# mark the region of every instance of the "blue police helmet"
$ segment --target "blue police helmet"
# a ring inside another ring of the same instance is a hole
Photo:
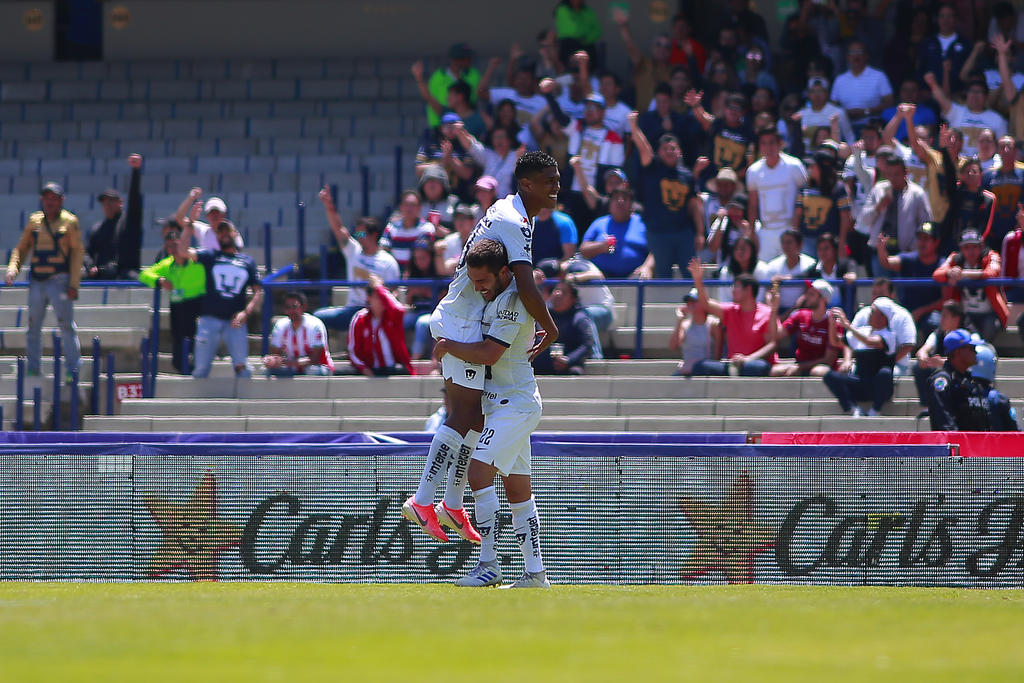
[[[977,363],[969,368],[969,374],[975,378],[985,380],[989,382],[994,382],[996,371],[996,365],[997,357],[994,348],[989,344],[983,342],[977,344],[975,347],[977,358]]]

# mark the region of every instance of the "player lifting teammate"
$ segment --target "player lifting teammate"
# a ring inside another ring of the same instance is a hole
[[[430,324],[433,338],[466,343],[482,342],[481,323],[486,302],[468,278],[466,260],[468,253],[477,240],[490,239],[499,242],[506,250],[510,270],[523,306],[542,328],[537,341],[529,350],[530,360],[557,339],[558,332],[533,278],[532,243],[535,216],[543,209],[556,207],[560,177],[555,159],[543,152],[528,152],[517,161],[515,171],[518,192],[495,202],[469,235],[448,292],[431,315]],[[483,428],[481,398],[486,370],[483,364],[466,362],[449,353],[441,358],[440,364],[449,402],[449,412],[445,422],[435,433],[417,491],[403,504],[403,515],[435,539],[443,542],[449,539],[440,524],[453,528],[462,538],[475,543],[481,543],[480,534],[474,529],[463,508],[463,498],[470,462]],[[441,477],[448,472],[443,501],[434,508],[435,496]]]

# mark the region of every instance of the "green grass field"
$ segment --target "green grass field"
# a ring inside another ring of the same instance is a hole
[[[442,585],[198,584],[44,584],[0,583],[0,681],[489,681],[680,680],[709,681],[1021,681],[1024,677],[1024,592],[982,590],[766,587],[556,587],[549,591],[461,590]]]

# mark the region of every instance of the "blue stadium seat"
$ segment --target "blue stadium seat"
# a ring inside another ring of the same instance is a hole
[[[221,173],[214,176],[215,187],[218,192],[270,192],[270,173]],[[279,188],[284,191],[289,188]]]
[[[98,81],[82,81],[56,81],[50,83],[49,92],[49,99],[54,102],[69,101],[76,101],[97,100],[99,97],[99,90]]]
[[[198,82],[190,81],[151,80],[132,82],[132,98],[138,100],[165,101],[185,101],[198,99],[200,91]]]
[[[10,140],[15,140],[21,142],[33,142],[49,140],[49,123],[7,123],[0,126],[0,138]]]
[[[250,172],[262,172],[271,173],[277,171],[277,158],[270,155],[249,155],[247,161],[246,169]]]
[[[279,59],[275,61],[274,73],[274,77],[278,79],[290,79],[310,77],[322,77],[326,72],[326,60],[322,59]]]
[[[274,76],[274,60],[248,60],[241,59],[237,60],[230,60],[227,66],[228,72],[228,78],[235,79],[272,79]]]
[[[40,189],[47,181],[40,177],[37,172],[33,171],[34,172],[13,176],[4,190],[12,194],[23,194],[38,193]],[[63,181],[63,176],[59,176]]]
[[[302,119],[251,118],[248,125],[249,137],[300,137],[302,133]]]
[[[306,117],[302,119],[301,137],[316,137],[329,135],[330,129],[330,119],[323,117]]]
[[[173,110],[173,118],[196,119],[202,119],[206,120],[223,118],[226,107],[225,103],[217,102],[198,101],[196,102],[181,102],[175,103]]]
[[[68,106],[63,104],[53,103],[40,103],[27,103],[23,105],[4,105],[4,107],[10,107],[21,108],[17,120],[29,122],[48,122],[65,120],[67,118]],[[16,119],[3,116],[4,121]]]
[[[286,118],[299,118],[315,116],[320,116],[322,112],[321,102],[297,100],[299,101],[277,101],[271,103],[271,115],[275,117]],[[254,116],[264,116],[258,115],[254,114]]]
[[[199,156],[196,160],[196,171],[200,173],[242,173],[247,171],[247,157],[213,157]]]
[[[246,130],[247,130],[246,121],[242,120],[201,120],[200,136],[207,139],[220,138],[242,138],[247,137]]]
[[[325,60],[325,77],[333,79],[342,78],[350,78],[355,75],[356,69],[356,60],[344,57],[333,57]]]
[[[297,191],[299,188],[299,180],[300,174],[294,173],[280,172],[282,173],[273,173],[269,174],[269,182],[268,191],[275,192]]]
[[[127,79],[136,81],[147,80],[174,81],[191,77],[190,70],[184,63],[177,60],[156,60],[150,61],[134,60],[127,63]]]
[[[7,102],[40,102],[47,99],[48,83],[40,82],[3,82],[0,86],[0,100]]]
[[[327,172],[353,172],[358,170],[358,165],[353,160],[352,156],[347,154],[335,155],[316,157],[308,157],[299,159],[299,172],[312,172],[316,171]]]
[[[152,192],[165,193],[168,191],[168,175],[161,172],[155,172],[148,170],[149,162],[147,161],[144,166],[143,172],[141,178],[141,190],[145,195]]]
[[[261,150],[273,154],[318,155],[326,152],[321,138],[270,137],[261,138]],[[339,151],[336,144],[335,152]]]
[[[216,148],[218,154],[226,156],[246,156],[254,154],[259,151],[259,140],[250,138],[218,138]]]
[[[200,98],[207,100],[241,100],[248,99],[248,82],[243,80],[230,80],[228,81],[203,81],[202,85]]]
[[[139,140],[160,139],[159,125],[152,121],[99,121],[97,126],[96,139],[124,139],[129,138]],[[82,139],[88,139],[84,123],[82,129]]]
[[[131,82],[125,81],[108,81],[102,80],[98,82],[98,93],[96,99],[100,101],[112,102],[117,101],[124,101],[132,98],[132,93]]]
[[[163,121],[162,126],[162,133],[163,137],[171,139],[184,138],[196,138],[201,137],[200,128],[200,123],[198,119],[190,119],[179,118]]]
[[[92,174],[105,172],[106,168],[106,160],[80,159],[47,159],[45,158],[40,161],[39,171],[40,175],[45,176],[60,174]]]
[[[214,60],[197,60],[192,62],[191,73],[193,78],[201,80],[223,80],[229,78],[228,69],[228,60],[222,59],[216,59]]]
[[[169,173],[167,176],[167,191],[172,194],[177,193],[178,198],[178,202],[181,202],[192,187],[201,187],[207,195],[214,186],[214,174],[210,173]]]
[[[293,79],[283,79],[279,80],[252,80],[249,84],[249,98],[256,100],[260,99],[277,100],[291,99],[296,97],[297,89],[297,82]]]
[[[115,179],[112,175],[102,174],[90,175],[72,174],[70,173],[65,176],[65,190],[69,193],[87,193],[97,195],[105,189],[116,185]]]
[[[192,159],[181,157],[155,157],[145,159],[143,169],[144,173],[150,172],[155,173],[182,174],[191,172],[192,166]]]
[[[80,70],[80,63],[76,62],[33,62],[28,65],[27,72],[29,80],[38,81],[69,81],[78,80],[82,78]]]
[[[119,103],[103,102],[74,102],[64,108],[69,112],[68,118],[78,121],[87,120],[117,120],[123,117],[121,111],[122,107]],[[32,112],[33,117],[38,115],[36,111]],[[44,119],[34,118],[30,120],[46,120]],[[42,106],[46,105],[37,105],[37,107]]]
[[[299,79],[299,96],[306,100],[336,100],[345,99],[350,96],[350,81],[346,79]]]

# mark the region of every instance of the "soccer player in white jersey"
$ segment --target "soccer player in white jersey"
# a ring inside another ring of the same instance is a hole
[[[518,192],[494,203],[469,235],[448,292],[431,315],[430,325],[433,338],[466,343],[481,342],[481,322],[486,301],[468,277],[466,255],[477,240],[489,239],[502,243],[508,256],[509,267],[524,308],[540,324],[542,331],[529,351],[530,360],[557,339],[558,332],[534,280],[531,249],[535,217],[541,210],[555,208],[560,187],[557,163],[551,156],[541,152],[528,152],[518,160],[514,174]],[[470,460],[484,427],[481,401],[486,367],[480,363],[466,362],[449,353],[441,358],[440,366],[449,402],[449,412],[444,424],[435,433],[416,493],[403,504],[402,514],[436,540],[445,542],[449,539],[440,524],[450,527],[464,539],[477,543],[481,542],[480,534],[474,529],[463,507],[463,498]],[[443,501],[435,507],[435,495],[441,479],[448,472]]]
[[[531,489],[531,435],[541,418],[542,402],[529,355],[534,339],[535,322],[524,307],[508,267],[505,249],[499,242],[484,239],[476,241],[467,256],[468,275],[474,287],[488,303],[483,313],[481,342],[461,343],[441,338],[437,343],[437,353],[455,356],[465,361],[483,364],[489,368],[483,394],[484,430],[469,467],[469,481],[475,501],[476,520],[482,539],[478,563],[468,575],[456,581],[456,585],[479,587],[501,584],[502,576],[495,549],[495,521],[499,503],[494,484],[495,476],[500,473],[512,511],[514,532],[524,557],[525,574],[510,587],[548,587],[540,546],[538,513]]]

